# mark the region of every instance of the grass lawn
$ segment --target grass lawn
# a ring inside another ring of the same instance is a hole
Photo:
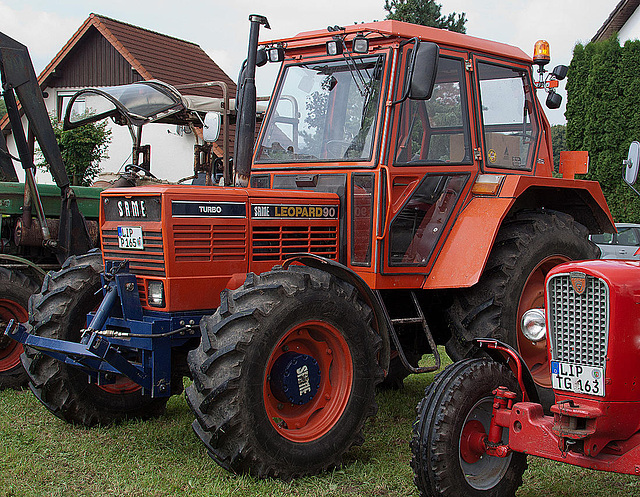
[[[408,444],[416,407],[432,375],[407,378],[403,392],[382,392],[378,397],[380,408],[378,416],[367,424],[365,444],[350,451],[341,470],[288,483],[271,480],[260,480],[232,475],[218,467],[207,455],[202,445],[191,430],[192,416],[182,396],[174,396],[169,402],[166,415],[154,421],[124,423],[116,427],[87,429],[70,426],[50,414],[29,391],[0,391],[0,496],[44,495],[97,496],[115,495],[138,496],[170,496],[174,495],[205,496],[418,496],[413,484]],[[529,468],[517,496],[619,496],[640,495],[640,481],[637,477],[596,472],[529,457]]]

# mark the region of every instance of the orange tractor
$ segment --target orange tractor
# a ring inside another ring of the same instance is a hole
[[[29,326],[9,325],[6,334],[29,346],[24,360],[35,394],[54,414],[70,422],[88,425],[110,423],[129,416],[149,417],[161,413],[170,394],[181,392],[184,374],[194,379],[185,396],[196,417],[193,428],[218,463],[231,471],[286,478],[315,473],[339,464],[347,449],[362,442],[364,421],[376,412],[376,385],[399,386],[406,375],[439,368],[438,344],[456,361],[474,352],[473,338],[488,335],[514,346],[532,373],[525,379],[545,396],[550,385],[546,343],[525,340],[518,324],[524,311],[542,304],[545,274],[558,263],[598,256],[587,235],[615,229],[598,183],[574,179],[575,173],[586,172],[587,158],[583,152],[564,153],[560,166],[561,178],[554,178],[549,124],[535,93],[546,89],[548,106],[557,107],[560,99],[552,87],[567,73],[563,65],[545,72],[548,50],[531,58],[517,48],[460,34],[393,21],[330,28],[258,44],[259,26],[269,24],[262,16],[251,16],[249,54],[238,85],[234,170],[226,169],[218,186],[167,185],[103,191],[101,198],[101,254],[72,259],[61,271],[48,275],[40,294],[32,299]],[[267,60],[283,62],[263,125],[255,140],[255,69]],[[435,355],[434,366],[420,368],[416,361],[426,353]]]

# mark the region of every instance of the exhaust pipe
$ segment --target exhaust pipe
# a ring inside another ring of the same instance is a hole
[[[245,66],[241,72],[238,84],[237,111],[237,117],[234,150],[234,186],[248,187],[251,171],[251,162],[255,140],[256,118],[256,94],[255,77],[259,29],[261,24],[270,29],[267,18],[259,15],[250,15],[249,19],[251,23],[247,58]]]

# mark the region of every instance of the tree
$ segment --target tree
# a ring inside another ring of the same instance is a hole
[[[101,170],[100,161],[108,157],[108,146],[111,141],[111,130],[107,129],[107,124],[105,120],[96,123],[92,123],[70,130],[62,130],[62,124],[55,117],[51,116],[52,125],[57,142],[60,149],[67,173],[72,185],[89,186]],[[38,153],[39,160],[37,166],[48,170],[49,166],[39,150]]]
[[[640,64],[640,40],[628,41],[621,47],[618,38],[614,36],[608,40],[576,45],[570,66],[567,81],[566,141],[569,150],[588,150],[590,159],[589,171],[585,178],[598,181],[601,186],[609,207],[616,222],[640,222],[640,201],[622,181],[622,160],[626,158],[630,142],[640,138],[640,118],[637,111],[640,106],[640,80],[637,76],[637,69]]]
[[[464,11],[462,14],[452,13],[446,16],[441,14],[441,9],[442,5],[435,2],[435,0],[385,0],[385,4],[384,8],[388,11],[387,19],[404,21],[416,24],[444,29],[461,33],[466,33],[465,24],[467,20]]]
[[[560,152],[568,150],[566,143],[566,125],[552,125],[551,128],[551,137],[552,141],[553,155],[554,171],[557,171],[559,165],[560,159]]]

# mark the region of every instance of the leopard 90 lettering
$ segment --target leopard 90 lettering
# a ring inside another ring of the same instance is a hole
[[[252,211],[252,218],[297,218],[336,219],[338,216],[338,208],[335,206],[326,206],[284,205],[254,205]]]

